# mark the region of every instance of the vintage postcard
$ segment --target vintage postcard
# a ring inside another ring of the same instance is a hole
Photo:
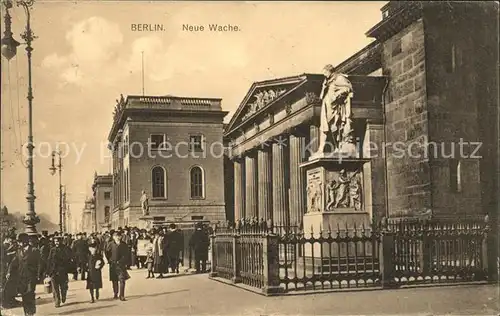
[[[499,199],[500,195],[499,102],[499,1],[292,1],[117,1],[1,0],[1,220],[0,315],[499,315]]]

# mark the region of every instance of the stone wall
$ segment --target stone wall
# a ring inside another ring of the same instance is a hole
[[[140,142],[145,148],[150,134],[167,134],[167,140],[172,146],[172,150],[163,152],[163,156],[156,152],[156,157],[145,154],[141,156],[136,152],[132,155],[133,148],[131,148],[130,165],[130,206],[129,223],[133,222],[142,215],[140,208],[141,191],[145,188],[150,198],[150,205],[153,215],[163,216],[175,213],[177,217],[191,211],[194,215],[205,215],[211,218],[225,218],[223,154],[223,146],[213,146],[215,156],[210,153],[210,146],[214,143],[222,143],[222,124],[208,123],[160,123],[130,122],[129,132],[130,142]],[[154,166],[163,166],[166,170],[167,199],[152,199],[152,192],[151,171]],[[205,190],[205,197],[201,199],[190,199],[190,169],[194,166],[199,166],[204,170]],[[200,134],[204,135],[205,153],[196,153],[196,157],[191,155],[188,151],[187,145],[179,146],[178,155],[173,148],[181,142],[189,142],[189,134]],[[214,206],[217,210],[213,210]]]
[[[429,162],[425,155],[425,141],[428,130],[428,120],[426,94],[424,27],[422,19],[419,19],[383,43],[382,66],[384,74],[391,78],[387,88],[385,109],[386,121],[386,148],[388,191],[388,216],[404,216],[421,212],[431,207],[430,176]]]
[[[429,138],[443,147],[439,157],[431,161],[433,183],[432,188],[435,213],[451,216],[462,215],[474,215],[483,213],[481,199],[485,199],[485,206],[494,207],[498,187],[495,191],[497,179],[494,172],[498,158],[495,136],[498,132],[497,126],[498,112],[498,16],[493,4],[477,3],[469,3],[443,7],[435,7],[425,11],[424,18],[426,32],[427,72],[429,107],[431,121],[429,133]],[[450,175],[457,160],[461,162],[461,191],[450,189]],[[479,145],[481,149],[475,154],[473,153]]]

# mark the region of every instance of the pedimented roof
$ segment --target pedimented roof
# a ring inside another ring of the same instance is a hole
[[[280,78],[269,80],[254,82],[245,96],[229,123],[225,131],[226,135],[239,127],[243,123],[256,114],[264,111],[273,104],[284,98],[293,91],[307,83],[308,79],[318,79],[323,75],[313,74],[302,74],[302,75]]]

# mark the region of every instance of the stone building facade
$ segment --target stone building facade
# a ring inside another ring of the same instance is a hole
[[[143,190],[149,198],[149,215],[151,221],[190,221],[205,220],[214,221],[225,220],[223,153],[223,118],[228,113],[221,110],[221,99],[166,96],[129,96],[121,99],[117,105],[113,124],[108,138],[113,155],[113,200],[112,227],[135,226],[141,227],[148,224],[142,213],[141,200]]]
[[[97,231],[96,227],[95,214],[95,202],[93,198],[87,198],[85,202],[85,205],[82,211],[81,217],[80,228],[77,230],[80,232],[84,232],[88,234],[92,233]]]
[[[473,217],[496,213],[498,206],[498,104],[498,32],[498,5],[493,3],[467,3],[407,2],[391,1],[382,8],[382,20],[365,34],[375,40],[360,51],[335,67],[338,72],[346,74],[353,86],[352,109],[356,134],[357,157],[362,167],[362,210],[376,221],[382,217],[399,218],[430,216],[437,218]],[[226,174],[234,180],[226,182],[226,194],[234,195],[234,204],[228,207],[236,219],[248,217],[270,218],[282,224],[300,226],[307,207],[306,173],[301,168],[310,158],[310,153],[316,151],[321,101],[318,97],[324,79],[322,75],[304,74],[297,76],[264,81],[254,83],[226,129],[224,136],[229,145]],[[260,102],[263,93],[267,93],[267,102]],[[451,147],[456,151],[450,156]]]
[[[112,222],[111,217],[113,205],[113,178],[111,174],[103,175],[98,175],[96,172],[94,176],[94,181],[92,185],[93,197],[95,201],[95,214],[97,230],[100,231],[105,231],[109,230],[112,226]]]

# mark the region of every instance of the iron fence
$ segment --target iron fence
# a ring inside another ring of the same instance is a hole
[[[223,278],[236,283],[242,283],[260,290],[267,294],[281,292],[327,290],[332,289],[378,287],[382,288],[423,283],[461,282],[486,280],[489,273],[487,243],[489,227],[488,222],[466,221],[459,223],[448,223],[426,220],[425,221],[390,223],[382,221],[381,225],[359,226],[313,231],[295,227],[288,227],[253,225],[237,225],[216,228],[212,237],[212,252],[213,262],[211,276]]]
[[[426,221],[422,222],[403,222],[389,225],[388,229],[394,236],[394,251],[392,259],[394,270],[393,276],[398,283],[407,284],[449,282],[459,282],[484,279],[486,273],[483,259],[485,255],[484,250],[484,245],[487,229],[486,223],[474,221],[464,221],[460,223],[452,223],[433,221]]]
[[[340,229],[316,232],[311,230],[307,233],[301,232],[278,236],[279,243],[286,249],[289,244],[301,252],[293,252],[293,259],[289,261],[287,255],[282,265],[280,261],[280,283],[286,291],[295,290],[315,290],[368,287],[380,285],[379,254],[380,235],[374,230],[363,227],[349,229]]]

